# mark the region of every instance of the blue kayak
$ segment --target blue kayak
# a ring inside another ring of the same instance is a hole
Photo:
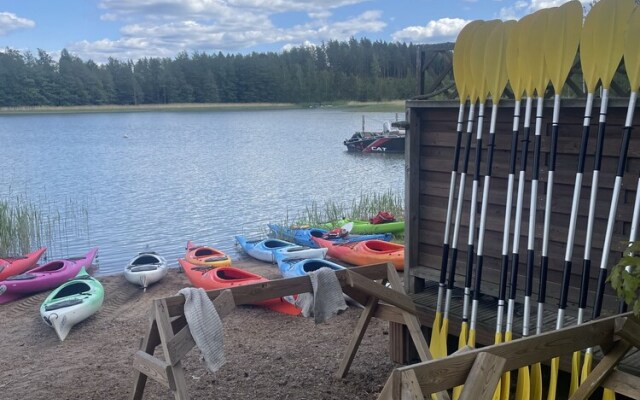
[[[345,267],[324,259],[319,258],[303,259],[294,258],[284,259],[279,254],[276,258],[280,272],[286,278],[306,275],[307,273],[315,271],[325,267],[335,270],[340,270],[345,269]]]
[[[307,227],[287,227],[276,224],[268,224],[268,226],[275,235],[299,245],[315,248],[319,247],[317,243],[312,240],[313,237],[323,238],[329,231],[321,228]],[[326,238],[336,243],[349,243],[373,239],[389,241],[394,237],[391,233],[383,233],[381,234],[353,235],[348,235],[344,237]]]
[[[247,254],[259,260],[272,263],[276,263],[275,253],[281,254],[282,259],[291,258],[323,258],[326,254],[328,249],[302,247],[293,243],[278,239],[274,239],[270,238],[258,240],[249,240],[241,235],[236,235],[235,238],[238,243]]]

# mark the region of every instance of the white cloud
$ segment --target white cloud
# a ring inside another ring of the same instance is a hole
[[[526,1],[522,0],[518,0],[511,6],[501,8],[499,14],[500,18],[505,20],[508,19],[519,19],[525,15],[536,11],[545,8],[557,7],[569,1],[570,0],[530,0]],[[592,0],[580,0],[583,5],[591,4]]]
[[[0,12],[0,36],[3,36],[14,30],[28,28],[34,28],[36,24],[34,21],[24,18],[19,17],[13,13],[7,12]]]
[[[221,19],[189,19],[185,18],[160,24],[155,21],[144,21],[127,25],[121,28],[122,37],[117,39],[105,39],[93,42],[83,41],[68,46],[68,50],[82,58],[90,58],[97,62],[104,62],[110,57],[137,59],[144,57],[164,57],[174,55],[181,51],[191,52],[196,51],[214,52],[221,51],[233,51],[258,45],[282,43],[283,48],[289,48],[294,45],[307,45],[333,39],[338,40],[346,40],[362,32],[376,32],[382,30],[387,24],[381,20],[382,14],[378,11],[367,11],[350,19],[332,22],[322,19],[316,19],[284,29],[275,26],[267,15],[262,15],[247,13],[246,17],[238,19],[236,15]]]
[[[436,43],[440,42],[453,41],[462,28],[470,21],[458,18],[440,18],[442,19],[429,21],[426,26],[411,26],[393,33],[392,37],[394,41],[409,41],[415,43]]]

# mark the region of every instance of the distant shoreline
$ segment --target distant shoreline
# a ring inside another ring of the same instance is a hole
[[[127,105],[101,105],[79,106],[46,106],[4,107],[0,108],[0,115],[23,114],[53,114],[76,113],[113,113],[167,111],[173,112],[188,111],[227,111],[236,110],[240,111],[251,110],[305,109],[310,108],[334,108],[348,111],[369,112],[404,112],[405,100],[395,100],[384,102],[351,102],[308,105],[285,103],[187,103],[165,104]]]

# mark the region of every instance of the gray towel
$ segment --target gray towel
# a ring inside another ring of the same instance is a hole
[[[308,273],[313,287],[313,293],[303,293],[298,295],[295,305],[302,309],[303,316],[308,317],[313,316],[315,323],[325,322],[330,318],[336,315],[347,308],[344,298],[341,286],[333,270],[327,267],[323,267],[315,271]]]
[[[207,295],[205,290],[201,288],[184,288],[179,291],[185,298],[184,313],[192,336],[197,346],[201,351],[208,369],[214,373],[224,365],[225,361],[223,342],[224,333],[221,320],[213,304]]]

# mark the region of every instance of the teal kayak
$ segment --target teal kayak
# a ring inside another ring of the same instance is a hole
[[[330,229],[341,227],[350,222],[353,222],[353,227],[349,233],[360,235],[367,234],[378,234],[387,233],[396,234],[404,232],[405,225],[405,221],[396,221],[373,224],[368,221],[360,220],[341,219],[341,220],[331,222],[320,225],[321,228]]]
[[[64,283],[50,293],[50,295],[45,299],[40,308],[40,313],[42,318],[45,323],[53,328],[61,341],[65,339],[69,333],[72,327],[91,316],[101,308],[104,298],[104,290],[102,284],[94,278],[89,275],[83,267],[75,278]]]

